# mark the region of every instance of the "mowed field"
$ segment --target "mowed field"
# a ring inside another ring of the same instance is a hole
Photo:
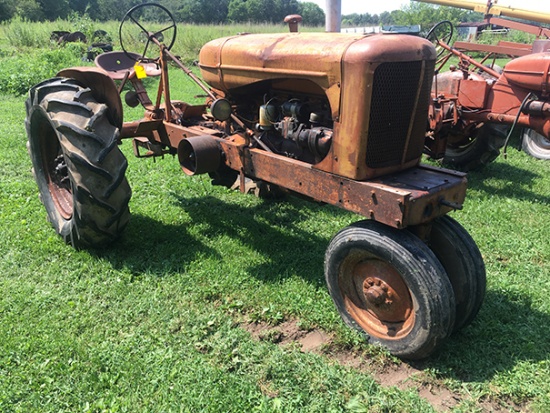
[[[129,161],[127,176],[132,188],[131,221],[120,241],[102,250],[75,250],[55,234],[41,205],[26,148],[24,95],[4,93],[0,98],[0,412],[354,412],[509,411],[550,412],[550,163],[529,157],[512,140],[506,159],[502,156],[482,170],[469,173],[469,190],[464,209],[451,214],[469,231],[481,250],[487,269],[487,296],[475,322],[450,338],[436,354],[422,362],[406,363],[364,343],[363,337],[344,326],[328,294],[323,277],[323,255],[332,236],[342,228],[363,218],[337,209],[290,197],[283,201],[263,200],[224,188],[211,186],[207,176],[187,177],[181,171],[176,158],[134,159],[129,141],[121,146]],[[1,78],[26,74],[45,52],[57,57],[56,46],[13,48],[3,31],[1,59]],[[174,74],[172,98],[186,101],[201,93],[186,77]],[[185,27],[182,40],[198,38],[208,29],[210,38],[244,29],[240,28]],[[190,60],[196,47],[176,46]],[[127,109],[128,118],[138,118],[141,111]]]

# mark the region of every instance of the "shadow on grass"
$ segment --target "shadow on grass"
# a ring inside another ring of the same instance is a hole
[[[193,222],[201,222],[202,236],[212,238],[222,235],[235,240],[264,257],[263,263],[250,263],[246,271],[253,277],[266,282],[275,282],[290,275],[295,274],[307,281],[317,285],[324,284],[323,269],[324,252],[333,233],[325,237],[301,228],[300,221],[311,220],[311,216],[317,215],[321,208],[330,208],[332,217],[348,213],[329,206],[322,207],[293,197],[288,197],[283,201],[268,200],[249,207],[224,202],[217,198],[209,196],[198,199],[189,199],[177,194],[172,194],[173,200],[189,214]],[[319,221],[319,228],[324,224]]]
[[[226,237],[243,245],[265,257],[264,263],[257,264],[251,263],[246,268],[247,273],[256,278],[266,282],[274,282],[293,274],[315,284],[324,284],[323,269],[324,252],[330,239],[300,228],[300,221],[315,215],[323,207],[291,197],[283,202],[267,201],[251,206],[244,206],[225,202],[213,196],[184,197],[179,194],[171,193],[172,201],[189,215],[196,232],[192,235],[184,225],[172,225],[163,223],[146,216],[133,214],[129,225],[120,241],[110,250],[95,250],[93,254],[110,261],[115,268],[127,268],[136,276],[144,272],[161,276],[171,273],[183,271],[188,263],[206,256],[224,260],[223,253],[218,247],[209,246],[209,240]],[[327,206],[332,209],[331,216],[349,213]],[[324,224],[319,222],[320,228]]]
[[[473,324],[452,336],[434,358],[420,364],[425,368],[436,368],[446,377],[450,377],[468,382],[481,382],[492,378],[496,373],[513,371],[522,362],[533,364],[548,360],[550,353],[548,345],[550,341],[550,331],[548,327],[550,320],[550,316],[537,310],[532,307],[529,297],[504,295],[494,291],[488,291],[482,309]]]
[[[497,163],[493,163],[478,171],[473,171],[468,174],[468,184],[469,188],[485,192],[490,196],[506,198],[511,198],[533,202],[550,204],[550,196],[534,192],[531,188],[535,180],[539,179],[542,175],[527,169],[519,168],[509,163],[501,162]]]
[[[244,206],[225,202],[221,199],[211,196],[185,198],[179,194],[172,193],[172,202],[186,211],[194,224],[200,228],[199,235],[190,234],[184,225],[167,225],[145,216],[133,216],[131,223],[121,242],[111,250],[97,253],[102,257],[111,261],[115,268],[127,267],[137,276],[145,271],[159,276],[184,271],[187,264],[202,257],[214,257],[221,260],[226,259],[218,248],[207,245],[210,239],[225,237],[235,240],[264,257],[261,264],[251,263],[245,269],[249,275],[264,282],[277,282],[291,274],[299,276],[315,287],[324,286],[323,267],[324,252],[332,235],[319,235],[310,229],[304,231],[301,221],[310,220],[312,215],[320,215],[320,208],[331,208],[330,215],[347,221],[349,214],[331,207],[321,207],[292,197],[283,203],[268,201],[249,206]],[[513,297],[489,291],[481,311],[474,323],[451,337],[433,357],[420,363],[413,363],[418,369],[434,368],[444,376],[464,381],[485,381],[499,372],[512,370],[520,361],[536,362],[548,359],[548,350],[550,317],[533,309],[527,297]],[[318,222],[320,228],[324,222]]]
[[[190,235],[184,226],[178,225],[168,225],[147,216],[132,214],[129,225],[125,230],[122,237],[109,249],[90,250],[90,253],[107,260],[117,269],[128,269],[135,278],[145,273],[151,274],[161,277],[185,270],[185,265],[203,255],[214,256],[221,256],[218,251],[209,247],[198,239]]]

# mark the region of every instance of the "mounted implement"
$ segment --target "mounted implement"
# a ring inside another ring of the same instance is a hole
[[[262,195],[282,190],[343,208],[368,218],[340,231],[330,243],[325,256],[325,276],[330,293],[345,322],[365,333],[370,342],[381,344],[398,357],[425,358],[454,331],[471,323],[482,303],[485,289],[485,271],[480,252],[468,233],[446,213],[463,207],[467,183],[463,173],[420,165],[436,52],[429,40],[403,35],[362,36],[318,33],[246,34],[214,40],[203,46],[198,64],[204,82],[171,53],[177,27],[170,13],[158,4],[145,4],[129,10],[121,25],[121,46],[126,50],[123,33],[135,25],[147,38],[143,53],[116,52],[97,59],[98,68],[71,68],[31,89],[27,105],[27,128],[35,175],[50,220],[59,234],[77,247],[96,247],[117,239],[127,222],[130,191],[124,175],[126,163],[117,143],[131,137],[137,157],[152,157],[174,154],[186,175],[209,174],[214,184],[239,187],[243,193],[253,181]],[[204,104],[194,105],[172,99],[169,84],[170,63],[189,75],[207,96]],[[128,81],[134,86],[124,99],[130,106],[141,104],[145,111],[143,119],[124,123],[119,92]],[[165,17],[166,27],[157,31],[147,31],[148,22],[139,19],[145,6]],[[140,77],[160,74],[159,89],[151,100]],[[146,53],[157,47],[159,58],[146,58]]]

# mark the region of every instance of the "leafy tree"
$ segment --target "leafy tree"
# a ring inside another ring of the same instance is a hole
[[[352,26],[356,27],[378,25],[380,21],[378,14],[370,15],[369,13],[361,14],[353,13],[353,14],[342,16],[342,25],[347,26]]]
[[[301,12],[301,3],[298,3],[297,0],[231,0],[228,6],[227,20],[233,22],[247,22],[245,21],[278,23],[282,22],[285,16],[292,14],[296,14]]]
[[[325,21],[325,12],[315,3],[295,0],[119,0],[0,0],[0,21],[6,21],[17,15],[30,21],[43,20],[54,20],[58,18],[67,18],[75,13],[89,16],[93,21],[121,20],[125,13],[134,6],[149,1],[156,1],[171,11],[178,22],[203,23],[248,22],[246,21],[260,22],[281,23],[285,16],[291,14],[301,14],[306,25],[315,26],[323,25]],[[412,2],[400,10],[384,12],[379,15],[353,13],[342,17],[342,25],[347,26],[363,26],[387,24],[399,24],[404,25],[421,24],[424,30],[442,20],[449,20],[455,24],[464,21],[472,21],[482,19],[482,14],[456,8],[436,6],[417,2]],[[157,16],[144,16],[155,20]]]
[[[305,2],[303,3],[299,3],[299,8],[298,13],[303,17],[303,21],[305,25],[312,26],[321,26],[325,24],[325,19],[326,19],[324,11],[315,3],[311,2]]]
[[[365,23],[362,18],[362,17],[363,16],[356,13],[352,13],[354,14],[346,15],[342,16],[342,25],[349,26],[361,26],[365,25]]]
[[[228,15],[227,17],[228,21],[237,23],[238,22],[243,22],[248,20],[248,13],[247,4],[246,0],[230,0],[228,8]]]
[[[273,14],[274,16],[273,22],[276,23],[282,22],[287,15],[295,14],[299,14],[300,6],[297,0],[275,0],[275,10]]]
[[[484,16],[480,13],[474,12],[457,8],[440,6],[436,6],[428,4],[416,2],[410,2],[410,5],[403,7],[396,20],[395,23],[405,25],[420,24],[423,30],[427,30],[437,23],[444,20],[449,20],[455,25],[461,22],[481,20]]]
[[[66,18],[70,10],[68,0],[37,0],[37,1],[41,8],[44,15],[47,20],[54,20],[58,18]]]
[[[273,0],[247,0],[246,5],[247,3],[248,20],[254,22],[274,22],[274,17],[273,13],[275,10],[275,4]]]
[[[143,2],[139,0],[120,0],[116,1],[110,0],[97,0],[97,9],[95,12],[90,9],[89,11],[90,17],[95,19],[104,21],[107,20],[121,20],[129,9]]]
[[[68,4],[71,11],[83,14],[87,12],[87,8],[93,8],[96,2],[92,0],[93,1],[87,0],[68,0]]]
[[[221,23],[227,20],[229,0],[220,0],[216,1],[206,0],[185,0],[183,1],[166,1],[161,3],[166,7],[173,12],[175,17],[178,21],[182,21],[192,23],[199,23],[203,24],[210,23]]]
[[[103,21],[113,19],[112,13],[105,15],[101,14],[101,8],[100,10],[99,0],[69,0],[69,4],[73,11],[77,13],[82,15],[84,14],[88,15],[90,19],[98,21]]]
[[[10,20],[14,15],[16,11],[15,0],[0,0],[0,22]]]
[[[393,24],[391,13],[387,11],[383,11],[379,16],[379,23],[383,25],[392,24]]]
[[[35,0],[19,0],[16,7],[16,14],[30,21],[37,21],[44,20],[45,16],[41,7],[39,3]]]

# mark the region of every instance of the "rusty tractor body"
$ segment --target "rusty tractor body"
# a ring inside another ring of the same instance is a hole
[[[27,105],[27,128],[35,175],[51,224],[66,241],[78,247],[100,246],[116,240],[128,222],[130,190],[124,175],[127,164],[117,145],[123,139],[132,138],[135,156],[147,158],[174,154],[187,175],[209,174],[213,184],[236,186],[246,193],[251,181],[260,195],[286,192],[336,206],[368,218],[341,230],[331,241],[325,257],[325,276],[331,296],[345,323],[364,332],[370,342],[380,344],[394,354],[406,358],[425,358],[453,332],[469,324],[480,309],[485,289],[485,271],[480,252],[466,230],[445,214],[462,207],[467,186],[464,173],[421,165],[436,53],[432,43],[422,38],[396,34],[364,36],[318,33],[244,34],[211,41],[202,47],[198,64],[203,81],[171,52],[177,26],[168,10],[154,3],[131,8],[121,24],[121,30],[135,23],[148,37],[143,54],[126,51],[121,33],[122,52],[107,53],[96,58],[97,68],[70,68],[31,89]],[[205,104],[194,105],[172,99],[169,84],[169,64],[178,67],[191,77],[206,95]],[[160,31],[150,32],[139,18],[142,7],[155,7],[173,22]],[[129,81],[134,86],[124,99],[129,106],[142,105],[146,111],[143,119],[124,123],[120,92]],[[146,75],[160,75],[159,88],[151,100],[141,79]],[[150,46],[159,48],[159,58],[149,59],[144,55]],[[295,15],[289,22],[297,25]]]

